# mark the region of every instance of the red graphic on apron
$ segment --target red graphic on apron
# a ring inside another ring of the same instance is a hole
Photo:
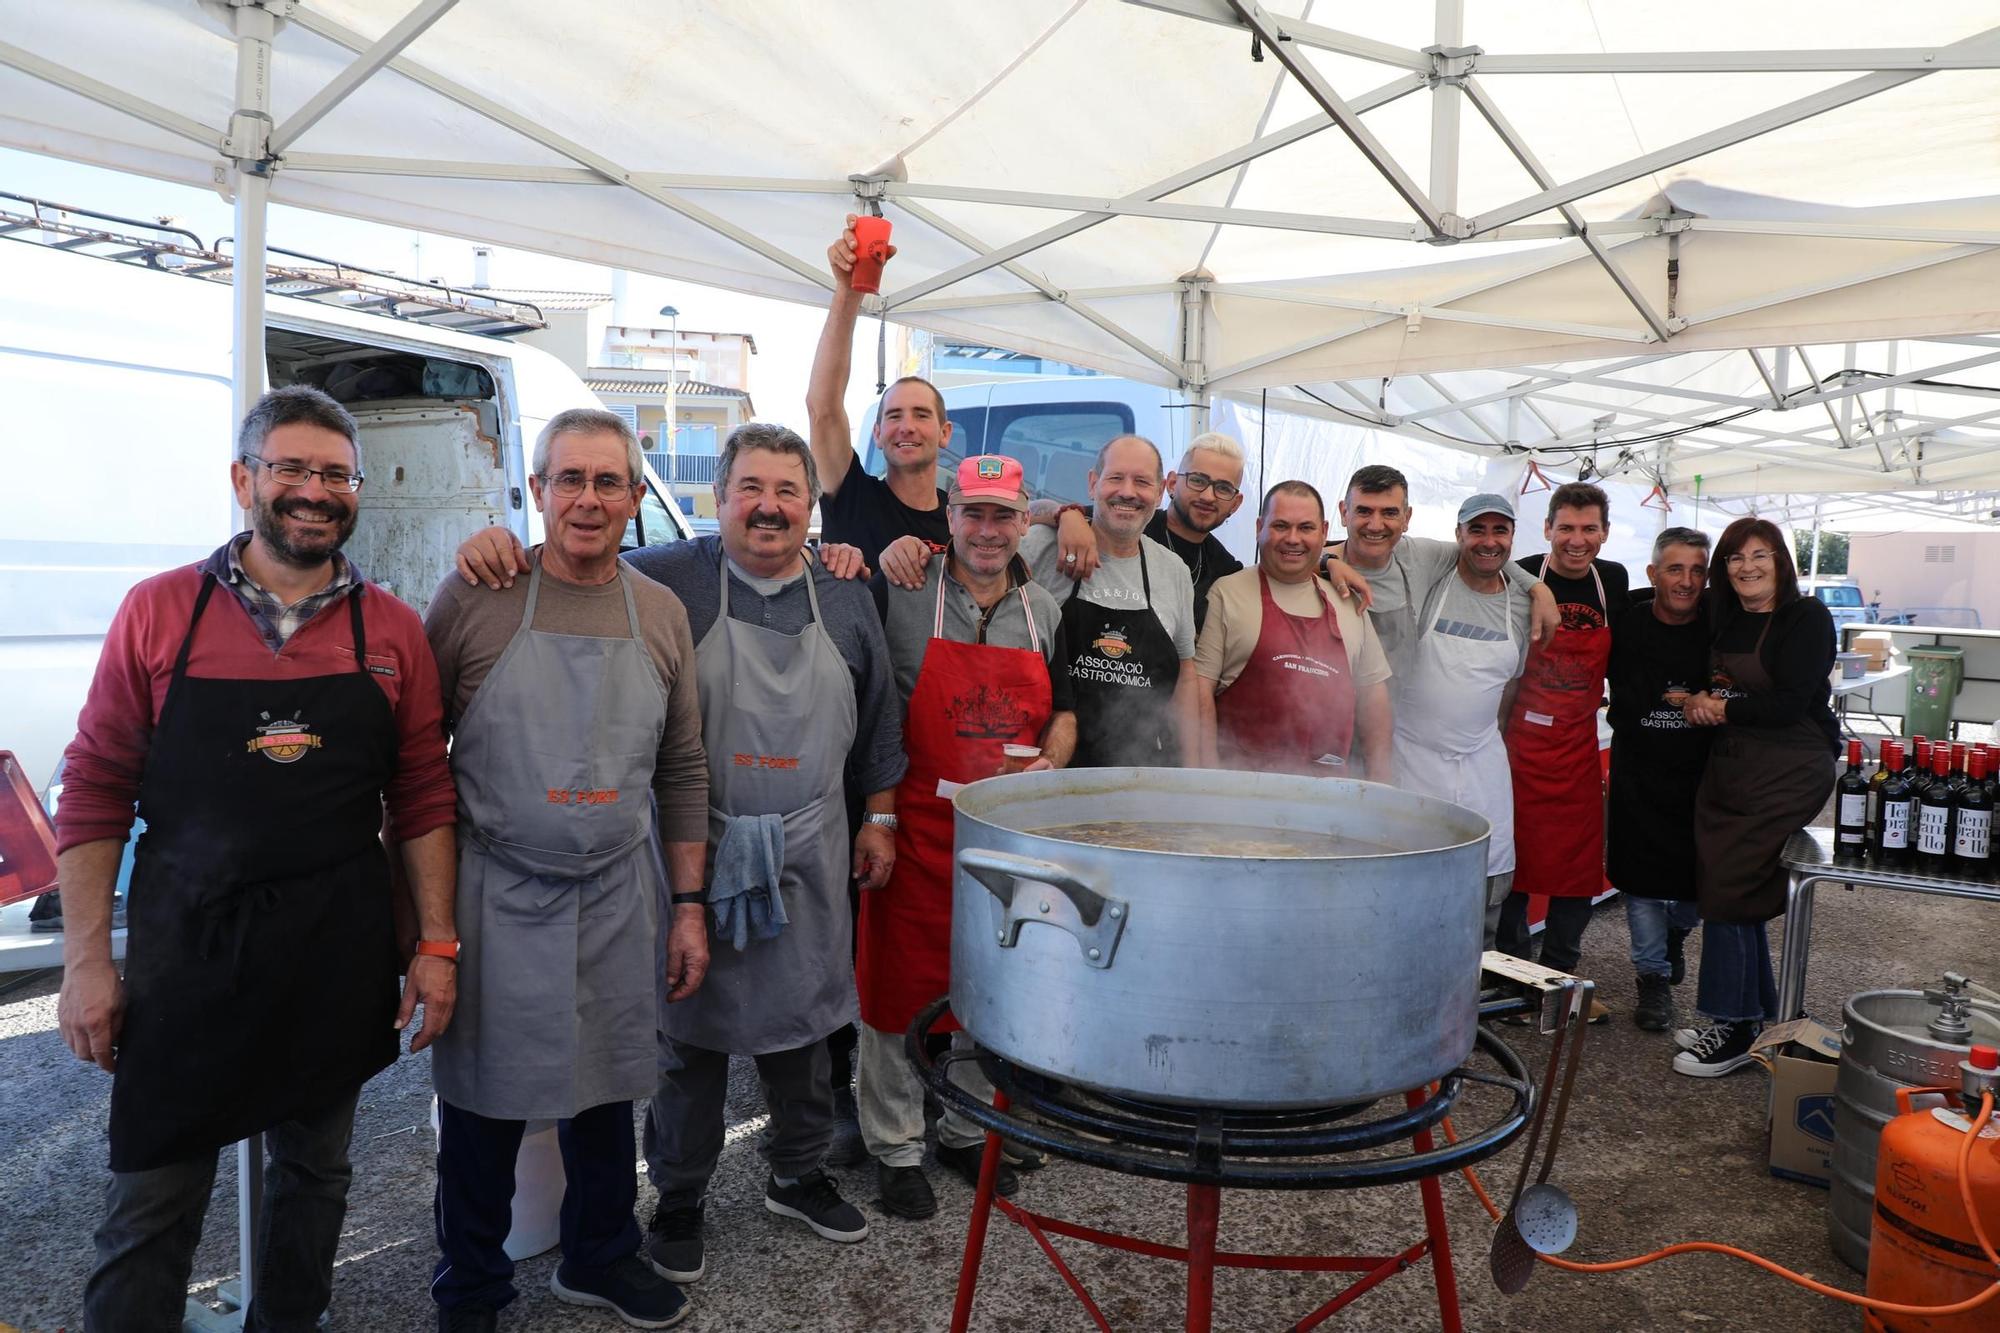
[[[1010,691],[981,684],[971,694],[954,696],[945,714],[958,737],[969,739],[1008,741],[1020,733],[1029,719],[1029,713]]]

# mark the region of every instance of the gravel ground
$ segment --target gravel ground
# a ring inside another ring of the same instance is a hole
[[[1622,909],[1601,908],[1586,940],[1586,964],[1617,1016],[1593,1032],[1555,1179],[1577,1198],[1583,1227],[1572,1258],[1612,1259],[1691,1237],[1734,1242],[1851,1291],[1862,1284],[1833,1257],[1825,1236],[1825,1191],[1770,1178],[1764,1166],[1767,1078],[1755,1068],[1715,1081],[1672,1074],[1668,1037],[1640,1032],[1628,1020],[1634,997]],[[738,1061],[728,1109],[733,1132],[709,1200],[709,1275],[695,1288],[689,1330],[928,1330],[946,1327],[971,1191],[939,1178],[940,1214],[926,1223],[899,1222],[874,1210],[872,1168],[839,1175],[848,1195],[867,1204],[876,1231],[862,1244],[836,1247],[763,1210],[754,1129],[762,1111],[752,1068]],[[103,1136],[110,1080],[71,1058],[55,1031],[56,977],[47,974],[0,997],[0,1321],[27,1330],[75,1329],[105,1178]],[[1444,1183],[1467,1327],[1482,1330],[1850,1330],[1858,1313],[1716,1256],[1680,1257],[1628,1274],[1578,1277],[1542,1268],[1524,1294],[1505,1298],[1492,1287],[1484,1261],[1491,1225],[1459,1178]],[[336,1273],[333,1327],[352,1331],[430,1328],[432,1150],[426,1059],[406,1056],[365,1089],[354,1144],[357,1174]],[[1948,966],[1988,981],[2000,976],[2000,933],[1989,905],[1829,888],[1821,892],[1807,999],[1814,1015],[1836,1023],[1844,997],[1859,989],[1932,983]],[[1220,1235],[1224,1249],[1295,1253],[1394,1251],[1422,1234],[1416,1186],[1346,1194],[1225,1193]],[[1184,1196],[1175,1188],[1058,1162],[1023,1182],[1021,1202],[1059,1217],[1176,1244],[1184,1239]],[[972,1327],[1032,1333],[1092,1327],[1025,1231],[995,1218]],[[1180,1328],[1181,1269],[1164,1262],[1058,1242],[1117,1330]],[[1344,1285],[1340,1276],[1224,1271],[1217,1280],[1218,1330],[1285,1329]],[[1426,1270],[1394,1276],[1326,1326],[1351,1330],[1436,1328],[1438,1315]],[[547,1255],[520,1266],[521,1299],[503,1315],[503,1330],[616,1329],[610,1317],[559,1305],[545,1288],[555,1260]],[[234,1156],[225,1157],[192,1284],[205,1297],[236,1270]],[[1509,1188],[1517,1147],[1485,1171],[1496,1193]],[[1538,1067],[1547,1043],[1504,1028]],[[1677,1002],[1692,1004],[1692,963]],[[641,1215],[653,1205],[642,1182]]]

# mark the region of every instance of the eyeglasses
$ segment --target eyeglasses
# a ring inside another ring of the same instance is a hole
[[[555,495],[562,498],[574,498],[581,495],[587,483],[592,486],[598,498],[614,501],[626,499],[636,484],[628,477],[611,474],[601,474],[589,479],[581,471],[565,471],[557,474],[537,474]]]
[[[1774,553],[1767,549],[1749,553],[1739,552],[1730,554],[1724,561],[1725,565],[1733,569],[1748,564],[1768,565],[1774,561]]]
[[[1205,474],[1197,472],[1179,474],[1179,480],[1193,491],[1211,491],[1217,499],[1226,502],[1240,494],[1240,487],[1229,482],[1217,480]]]
[[[283,485],[293,487],[304,486],[313,477],[318,476],[327,490],[351,494],[360,491],[365,477],[358,473],[351,473],[344,469],[316,469],[290,462],[272,462],[256,455],[244,454],[239,457],[245,465],[261,464],[273,479]]]

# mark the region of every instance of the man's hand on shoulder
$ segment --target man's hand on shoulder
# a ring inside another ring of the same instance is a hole
[[[455,562],[457,571],[468,585],[476,587],[483,583],[490,589],[511,588],[516,577],[527,570],[526,551],[514,534],[504,527],[494,525],[481,529],[458,547]]]
[[[872,577],[872,572],[866,563],[860,548],[851,545],[838,543],[821,543],[814,552],[819,562],[833,578],[844,581],[859,579],[865,580]]]
[[[891,585],[910,590],[920,589],[925,585],[927,565],[933,554],[931,545],[915,535],[906,535],[899,538],[883,550],[880,557],[883,575]]]

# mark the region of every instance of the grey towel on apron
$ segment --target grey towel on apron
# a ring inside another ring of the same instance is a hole
[[[708,899],[715,915],[715,938],[729,940],[737,951],[744,951],[750,939],[765,940],[775,938],[788,922],[780,886],[783,867],[784,829],[781,814],[729,816],[716,848]]]

